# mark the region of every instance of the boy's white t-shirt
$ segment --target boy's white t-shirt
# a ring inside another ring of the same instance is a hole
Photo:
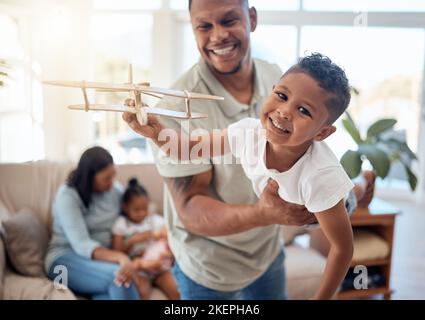
[[[279,186],[278,193],[281,198],[288,202],[305,206],[312,213],[321,212],[333,207],[341,200],[347,197],[354,185],[327,144],[322,141],[315,141],[301,158],[288,171],[280,172],[274,169],[268,169],[265,164],[266,134],[259,119],[251,118],[245,118],[229,126],[227,130],[229,143],[232,154],[239,159],[245,173],[252,183],[255,194],[259,197],[266,186],[269,178],[275,179]]]

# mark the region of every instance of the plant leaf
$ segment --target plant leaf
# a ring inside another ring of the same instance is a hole
[[[393,119],[382,119],[375,122],[375,123],[370,126],[367,132],[367,139],[378,136],[380,134],[392,128],[397,122],[397,120]]]
[[[353,120],[348,112],[346,112],[346,119],[343,119],[342,121],[343,125],[347,131],[356,143],[359,144],[363,143],[362,139],[361,138],[360,133]]]
[[[351,179],[355,178],[356,177],[360,174],[362,164],[361,155],[356,151],[349,150],[345,152],[345,153],[342,157],[340,162],[346,172]]]
[[[385,152],[378,148],[372,145],[363,144],[359,146],[359,152],[365,155],[370,162],[375,171],[376,171],[377,175],[383,179],[387,176],[390,168],[390,161],[388,156]]]
[[[381,142],[389,145],[393,147],[402,153],[407,155],[408,156],[410,160],[417,160],[417,156],[416,155],[409,147],[405,142],[401,142],[393,138],[391,138],[387,140],[380,140]]]
[[[408,177],[408,181],[411,189],[412,191],[416,191],[415,190],[417,186],[417,178],[415,174],[411,171],[409,167],[404,164],[403,165],[404,167]]]

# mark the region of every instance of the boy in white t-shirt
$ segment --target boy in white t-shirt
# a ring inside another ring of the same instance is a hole
[[[185,135],[181,135],[176,139],[169,141],[162,138],[170,136],[163,131],[171,130],[163,127],[155,116],[149,115],[147,125],[141,126],[137,132],[151,139],[168,154],[183,160],[196,160],[223,155],[230,152],[240,161],[246,175],[251,180],[255,192],[259,197],[270,178],[279,184],[278,194],[285,201],[302,205],[315,215],[331,246],[323,279],[314,299],[328,299],[332,298],[346,274],[351,262],[353,251],[353,238],[351,225],[344,204],[344,199],[354,186],[334,154],[323,140],[335,132],[336,128],[332,125],[347,108],[350,100],[350,87],[344,71],[327,57],[314,53],[301,59],[283,75],[262,107],[260,119],[250,118],[243,119],[231,125],[226,129],[199,136],[195,140]],[[189,146],[188,150],[184,150],[184,146]]]

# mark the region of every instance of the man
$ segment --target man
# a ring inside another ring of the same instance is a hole
[[[230,160],[214,159],[210,163],[194,164],[171,164],[166,162],[163,154],[153,147],[159,172],[166,180],[164,214],[169,230],[170,246],[177,260],[173,272],[178,284],[182,299],[286,299],[284,257],[280,239],[280,224],[291,225],[302,225],[316,222],[314,216],[303,207],[285,202],[277,196],[277,184],[271,180],[259,200],[255,195],[249,182],[239,164],[223,164]],[[255,8],[249,8],[247,0],[191,0],[189,4],[191,23],[202,59],[177,81],[173,88],[223,96],[225,101],[192,101],[192,111],[208,114],[208,119],[190,120],[190,130],[201,128],[208,130],[225,128],[230,124],[247,117],[257,117],[262,104],[272,88],[282,74],[279,67],[251,57],[250,44],[250,33],[256,29],[257,15]],[[182,111],[186,109],[183,102],[166,98],[158,106]],[[178,130],[183,126],[188,131],[187,125],[172,119],[160,118],[165,126]],[[137,132],[138,124],[134,116],[126,113],[123,118]]]

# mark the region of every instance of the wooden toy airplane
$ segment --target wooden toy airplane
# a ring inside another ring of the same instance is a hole
[[[69,109],[91,111],[89,110],[100,111],[126,112],[135,113],[138,120],[143,125],[147,123],[147,114],[154,114],[159,116],[163,116],[181,119],[196,119],[207,118],[207,114],[195,113],[191,112],[190,100],[223,100],[223,97],[183,91],[155,87],[151,87],[147,82],[137,84],[133,83],[133,78],[132,65],[129,65],[129,83],[120,84],[79,81],[44,81],[43,84],[51,85],[80,88],[82,89],[85,104],[73,105],[68,106]],[[131,93],[135,102],[135,107],[123,105],[91,104],[88,99],[86,89],[95,89],[100,92],[127,92]],[[171,96],[185,99],[186,108],[186,112],[175,111],[166,109],[150,107],[142,101],[141,94],[153,96],[159,98],[166,96]]]

